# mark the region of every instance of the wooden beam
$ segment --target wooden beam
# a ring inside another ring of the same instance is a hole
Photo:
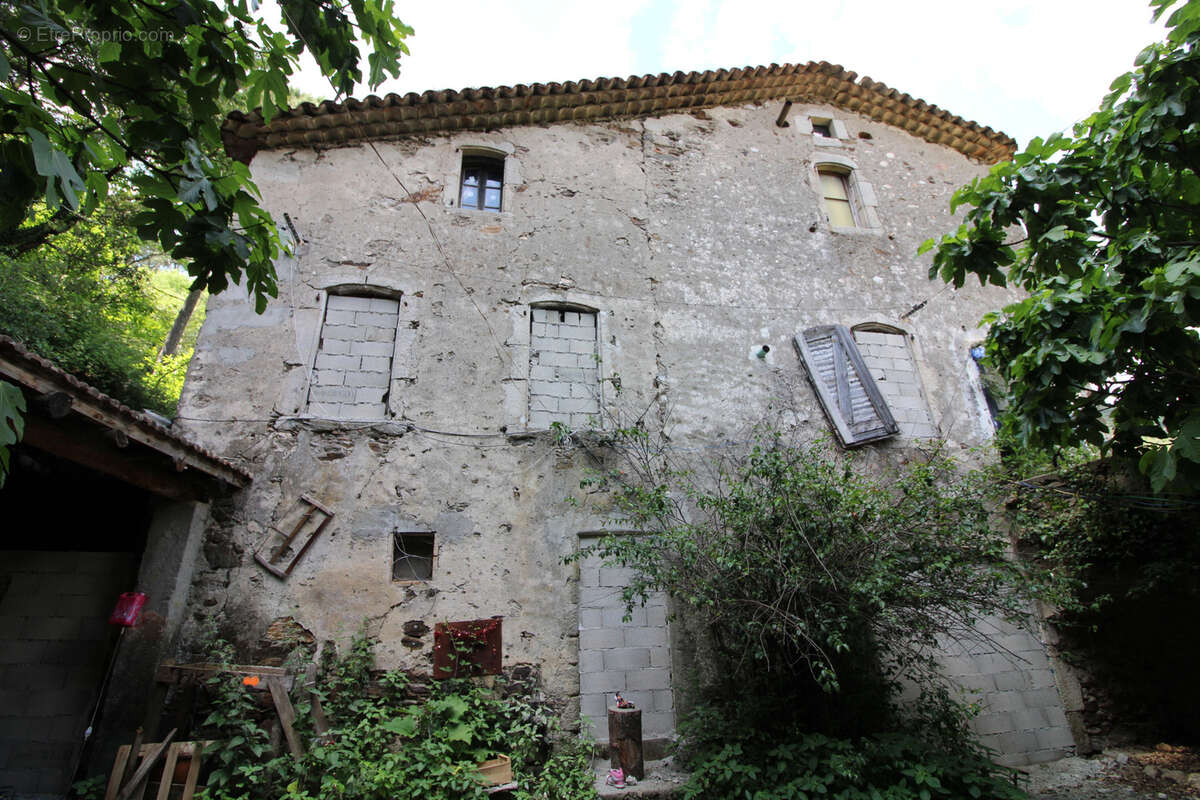
[[[31,415],[27,417],[23,443],[123,481],[155,494],[171,499],[188,501],[205,499],[212,495],[189,476],[185,476],[151,463],[128,450],[115,449],[103,436],[96,437],[95,432],[81,431],[61,421],[55,422]]]
[[[131,440],[142,444],[236,488],[244,487],[249,481],[246,476],[215,458],[207,458],[181,443],[172,435],[146,424],[139,424],[127,418],[116,409],[88,395],[80,395],[77,389],[68,393],[73,395],[73,411],[109,429],[122,431]],[[47,376],[20,363],[4,360],[0,365],[0,373],[42,395],[73,389],[56,376]]]

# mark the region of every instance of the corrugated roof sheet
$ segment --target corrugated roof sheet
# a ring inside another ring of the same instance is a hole
[[[248,162],[258,150],[291,147],[330,147],[389,137],[574,121],[594,121],[776,100],[832,105],[906,131],[929,142],[953,148],[973,160],[994,164],[1015,153],[1016,141],[1002,133],[957,116],[924,101],[825,61],[710,71],[610,78],[553,83],[436,91],[313,104],[308,102],[279,114],[267,125],[257,113],[231,112],[222,129],[226,147],[231,156]]]
[[[253,480],[250,473],[198,444],[193,442],[144,413],[138,412],[60,368],[50,361],[34,353],[12,338],[0,334],[0,375],[4,375],[3,362],[8,362],[52,380],[74,396],[85,397],[102,406],[130,425],[169,439],[203,461],[230,471],[244,479],[243,485]]]

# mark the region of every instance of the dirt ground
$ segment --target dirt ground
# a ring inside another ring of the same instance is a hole
[[[1161,744],[1152,749],[1112,749],[1092,758],[1070,758],[1029,769],[1028,789],[1032,800],[1093,800],[1097,798],[1111,798],[1123,800],[1200,800],[1200,753],[1190,748]]]

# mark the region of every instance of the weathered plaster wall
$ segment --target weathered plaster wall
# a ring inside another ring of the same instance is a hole
[[[602,124],[527,127],[314,151],[261,152],[252,173],[277,221],[289,220],[300,238],[294,256],[278,262],[279,296],[261,316],[233,292],[212,298],[180,406],[180,422],[201,440],[251,467],[257,479],[233,504],[215,508],[191,602],[198,615],[223,610],[246,645],[252,645],[273,618],[292,615],[321,639],[346,639],[365,618],[381,637],[380,666],[427,666],[432,637],[402,645],[402,624],[504,615],[505,661],[539,663],[548,693],[562,699],[578,696],[579,572],[561,560],[578,547],[578,533],[602,528],[606,509],[569,504],[588,461],[545,435],[528,437],[531,304],[561,303],[597,311],[600,398],[604,412],[668,425],[675,442],[691,447],[739,435],[767,413],[780,414],[804,437],[826,436],[830,430],[792,349],[791,336],[812,325],[883,323],[906,331],[934,426],[954,446],[979,444],[987,434],[967,347],[981,338],[976,321],[1008,299],[1000,289],[949,289],[926,278],[928,262],[914,255],[920,242],[955,225],[947,210],[952,191],[985,169],[955,153],[838,109],[792,108],[793,121],[812,111],[844,122],[846,137],[837,148],[821,147],[803,125],[775,126],[779,108],[748,106]],[[303,417],[328,287],[363,283],[403,294],[386,421],[340,422]],[[270,526],[290,512],[302,492],[336,512],[334,521],[285,582],[265,573],[251,557]],[[875,231],[833,232],[821,211],[814,165],[833,152],[874,190],[879,226]],[[503,213],[458,210],[456,182],[464,145],[507,152]],[[439,550],[434,579],[424,586],[390,581],[391,531],[399,529],[436,530]]]

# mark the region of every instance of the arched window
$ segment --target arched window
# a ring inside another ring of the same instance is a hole
[[[330,287],[309,389],[308,414],[315,416],[336,419],[379,419],[387,416],[388,403],[401,297],[398,292],[355,285]]]

